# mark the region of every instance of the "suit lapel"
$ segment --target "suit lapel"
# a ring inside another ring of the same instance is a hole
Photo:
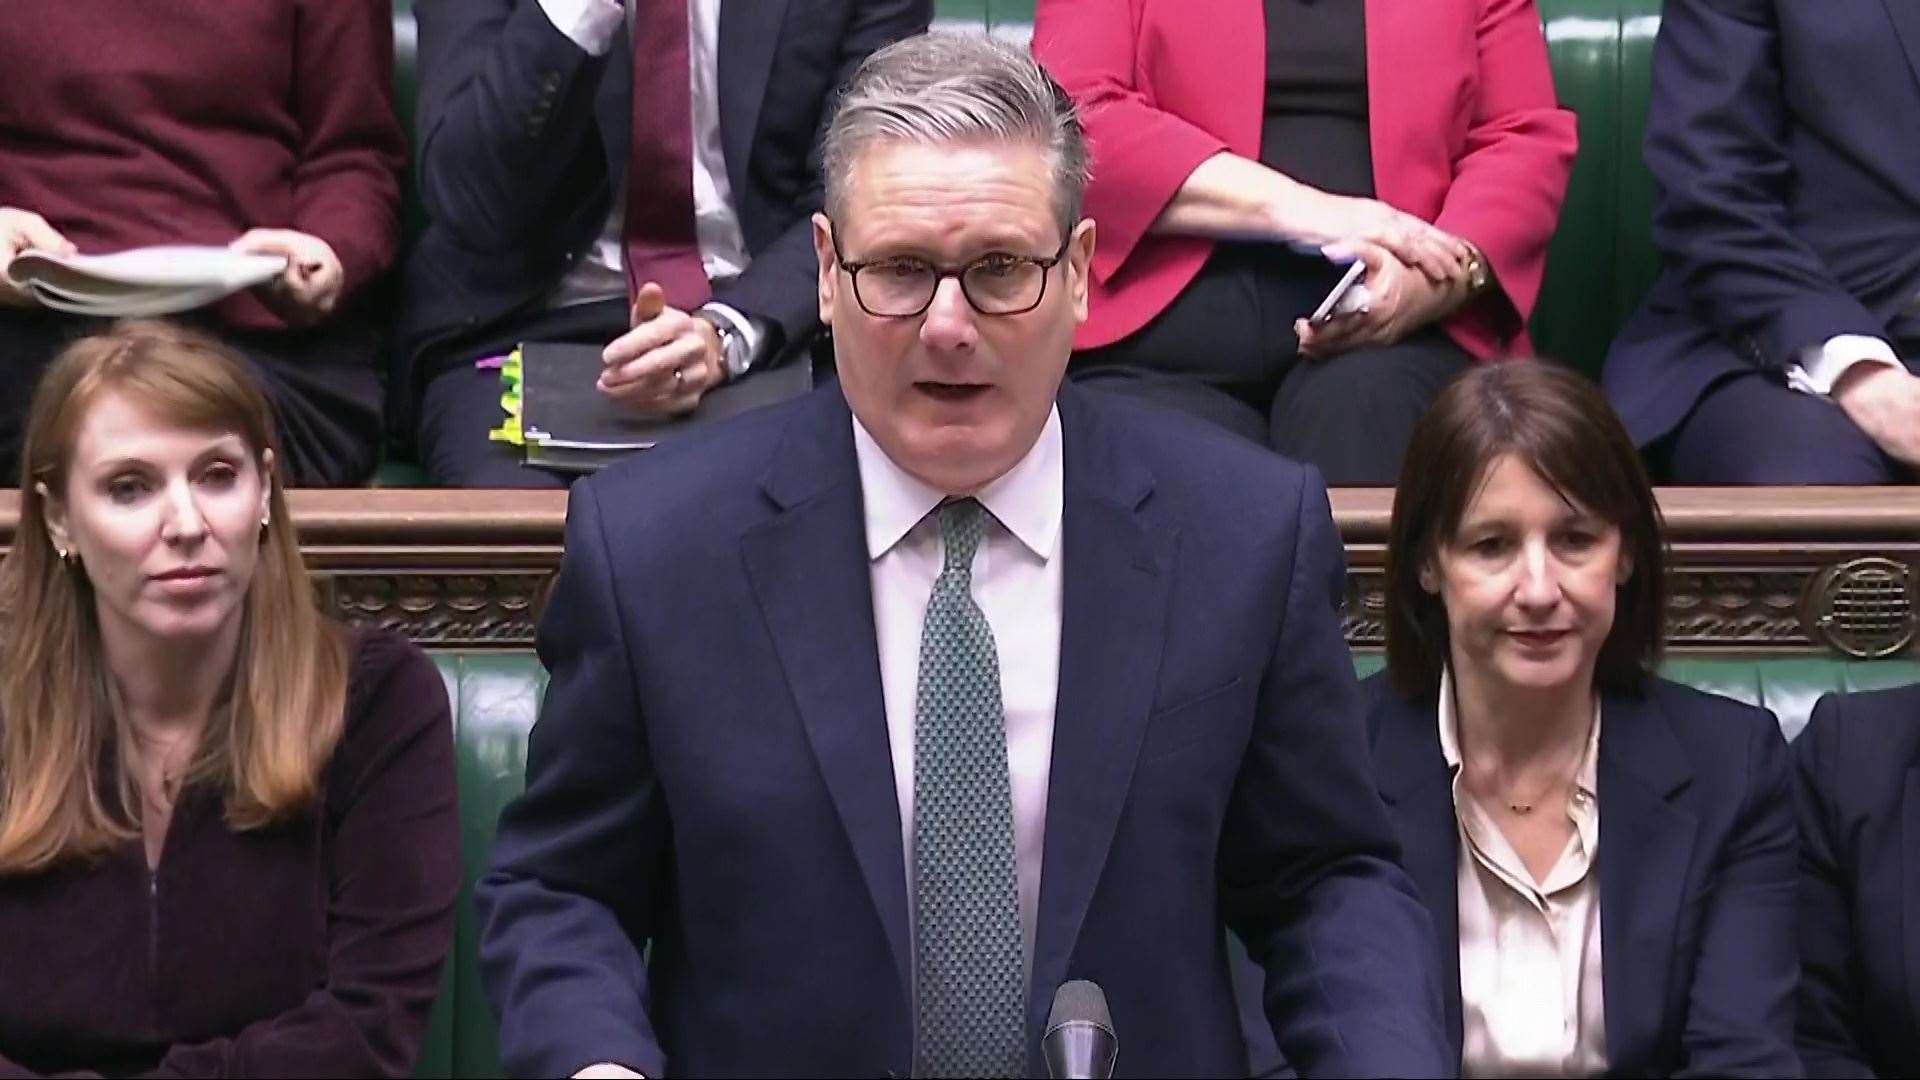
[[[788,0],[731,0],[720,5],[717,63],[721,138],[727,176],[737,204],[740,193],[747,190],[747,174],[755,132],[784,22]]]
[[[1055,988],[1063,979],[1110,847],[1156,687],[1177,534],[1155,528],[1141,510],[1153,488],[1151,475],[1110,436],[1078,394],[1064,387],[1058,396],[1063,431],[1062,634],[1037,931],[1029,1003],[1029,1029],[1038,1033]]]
[[[1402,848],[1402,862],[1430,913],[1438,949],[1437,966],[1448,1037],[1456,1060],[1462,1052],[1463,1034],[1459,962],[1458,890],[1459,836],[1449,773],[1437,734],[1437,700],[1431,695],[1414,702],[1395,695],[1375,737],[1376,779],[1393,820]]]
[[[1674,799],[1691,779],[1691,768],[1663,713],[1647,698],[1607,694],[1603,700],[1598,789],[1600,808],[1599,860],[1605,1025],[1609,1060],[1617,1067],[1632,1067],[1660,1037],[1679,916],[1698,825],[1697,818]]]
[[[1920,4],[1912,0],[1882,0],[1916,80],[1920,83]]]
[[[762,488],[778,510],[774,518],[749,532],[742,545],[748,573],[808,739],[891,946],[903,1000],[910,994],[907,901],[901,827],[877,653],[860,488],[849,413],[837,386],[816,392],[792,422]]]

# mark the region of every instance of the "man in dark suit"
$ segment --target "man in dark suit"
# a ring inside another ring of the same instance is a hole
[[[1801,839],[1800,944],[1802,968],[1796,1015],[1797,1049],[1810,1077],[1920,1076],[1920,890],[1920,684],[1877,691],[1827,695],[1817,703],[1808,726],[1792,746]]]
[[[805,354],[815,330],[809,217],[821,204],[816,142],[835,89],[875,47],[926,29],[932,0],[419,0],[418,186],[429,220],[408,264],[391,391],[403,433],[417,420],[420,459],[438,481],[465,486],[554,486],[560,478],[518,465],[515,449],[486,437],[501,420],[498,358],[524,340],[606,343],[603,392],[637,411],[683,413],[715,386]]]
[[[1667,0],[1655,50],[1645,158],[1655,180],[1654,237],[1668,268],[1613,345],[1604,370],[1605,389],[1636,439],[1680,481],[1727,483],[1880,483],[1912,480],[1920,463],[1920,147],[1912,122],[1920,113],[1920,6],[1908,0]]]
[[[833,331],[840,384],[675,443],[575,487],[565,557],[538,645],[553,678],[529,746],[527,791],[503,816],[492,868],[479,886],[483,977],[500,1019],[504,1061],[518,1075],[561,1075],[596,1066],[691,1075],[1041,1075],[1041,1024],[1061,983],[1086,978],[1103,986],[1119,1036],[1119,1075],[1244,1075],[1246,1059],[1227,966],[1223,923],[1236,929],[1267,974],[1265,1007],[1287,1059],[1304,1074],[1440,1076],[1448,1072],[1427,921],[1404,874],[1372,781],[1338,616],[1343,554],[1315,474],[1194,420],[1059,385],[1086,299],[1095,225],[1078,217],[1087,158],[1070,102],[1022,50],[975,35],[929,35],[878,52],[855,77],[826,139],[827,213],[814,218],[819,310]]]

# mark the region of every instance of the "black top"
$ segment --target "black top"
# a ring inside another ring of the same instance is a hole
[[[1264,0],[1267,41],[1265,99],[1260,161],[1302,182],[1333,193],[1371,197],[1374,191],[1369,135],[1364,0]]]
[[[137,838],[99,861],[23,876],[0,876],[0,1078],[83,1070],[110,1075],[153,1073],[174,1076],[406,1076],[413,1067],[450,939],[461,876],[451,720],[445,688],[433,663],[407,640],[384,630],[361,633],[354,648],[343,736],[322,776],[323,798],[313,811],[284,825],[237,834],[225,825],[220,795],[188,789],[175,807],[157,871],[148,872],[143,841]]]

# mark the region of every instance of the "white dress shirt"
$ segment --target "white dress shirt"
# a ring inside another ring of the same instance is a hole
[[[706,276],[715,283],[743,273],[750,260],[731,192],[721,141],[718,99],[718,35],[720,0],[688,0],[693,184],[696,236]],[[556,287],[548,306],[559,307],[626,296],[623,229],[626,194],[624,185],[614,192],[609,214],[598,237]],[[537,0],[555,28],[592,56],[605,56],[622,24],[630,15],[629,0]],[[716,302],[704,305],[727,319],[753,349],[759,343],[753,324],[730,306]]]
[[[1601,721],[1598,703],[1567,813],[1575,829],[1567,847],[1543,881],[1537,882],[1493,819],[1462,783],[1457,716],[1450,673],[1443,672],[1438,712],[1440,746],[1452,775],[1452,792],[1461,844],[1457,878],[1463,1077],[1591,1077],[1607,1069],[1599,885],[1596,867],[1600,822],[1597,794],[1597,759]]]
[[[972,565],[972,595],[992,628],[998,660],[1006,730],[1019,912],[1029,972],[1034,951],[1058,678],[1062,583],[1061,536],[1063,485],[1060,420],[1055,409],[1034,446],[1018,464],[975,496],[988,512],[984,536]],[[862,487],[878,657],[900,818],[908,895],[912,897],[914,868],[914,768],[916,701],[921,633],[931,592],[945,557],[936,507],[948,495],[913,478],[891,460],[855,418],[855,446]]]

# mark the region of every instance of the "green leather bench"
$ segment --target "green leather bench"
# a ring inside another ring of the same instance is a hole
[[[487,864],[498,812],[521,789],[526,735],[537,716],[546,679],[535,658],[527,652],[448,651],[435,654],[452,700],[456,726],[462,853],[466,874],[453,949],[416,1073],[420,1077],[500,1076],[494,1021],[479,983],[476,956],[478,929],[471,904],[471,886]],[[1848,662],[1812,655],[1800,659],[1685,658],[1669,664],[1668,675],[1697,686],[1776,710],[1789,734],[1798,734],[1815,700],[1823,693],[1920,682],[1920,660]],[[1362,675],[1379,669],[1382,657],[1372,652],[1355,658]]]

